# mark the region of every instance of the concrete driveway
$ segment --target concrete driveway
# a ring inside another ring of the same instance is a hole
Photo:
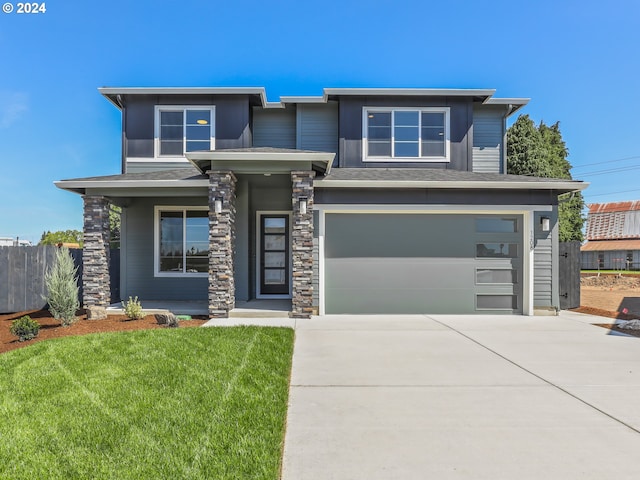
[[[607,330],[588,324],[599,319],[563,311],[560,317],[484,316],[330,316],[297,322],[283,469],[283,480],[376,479],[516,479],[521,480],[640,479],[640,338],[612,335]]]

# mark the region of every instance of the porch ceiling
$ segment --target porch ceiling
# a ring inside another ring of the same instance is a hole
[[[322,152],[292,149],[287,149],[264,147],[229,149],[225,150],[192,152],[186,154],[187,159],[203,174],[210,170],[230,170],[237,174],[287,173],[294,170],[313,170],[321,174],[329,173],[335,154],[328,152]]]

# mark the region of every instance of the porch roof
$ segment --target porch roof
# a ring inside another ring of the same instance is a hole
[[[229,170],[240,174],[287,173],[293,170],[313,170],[321,174],[330,172],[335,153],[282,148],[262,147],[247,148],[192,152],[186,153],[186,157],[201,173],[205,173],[209,170]]]

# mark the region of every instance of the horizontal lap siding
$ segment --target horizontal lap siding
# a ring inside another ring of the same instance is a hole
[[[473,171],[483,173],[502,173],[503,157],[504,119],[502,110],[474,107],[473,140]]]
[[[293,148],[296,148],[296,113],[294,109],[263,110],[259,108],[255,108],[253,114],[253,147]]]
[[[168,199],[154,199],[136,198],[131,205],[125,209],[123,217],[124,226],[123,233],[123,275],[127,279],[123,281],[122,298],[126,299],[130,296],[137,296],[142,300],[207,300],[208,281],[206,277],[193,278],[183,277],[154,277],[154,206],[158,204],[184,206],[193,205],[207,205],[207,199],[182,198]]]
[[[337,153],[339,148],[338,135],[338,108],[337,104],[330,103],[319,105],[299,105],[297,115],[297,148],[304,150],[319,151]]]

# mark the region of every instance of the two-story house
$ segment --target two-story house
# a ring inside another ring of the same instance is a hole
[[[122,170],[121,174],[59,181],[56,186],[84,196],[84,305],[108,304],[108,201],[123,208],[121,243],[121,296],[138,296],[144,301],[208,301],[209,315],[225,317],[238,301],[274,298],[291,299],[291,316],[348,313],[532,313],[537,309],[558,307],[558,194],[585,189],[584,182],[506,175],[506,118],[526,104],[527,99],[493,97],[494,89],[325,89],[322,96],[284,97],[278,102],[268,102],[263,88],[100,88],[100,92],[122,112]]]

